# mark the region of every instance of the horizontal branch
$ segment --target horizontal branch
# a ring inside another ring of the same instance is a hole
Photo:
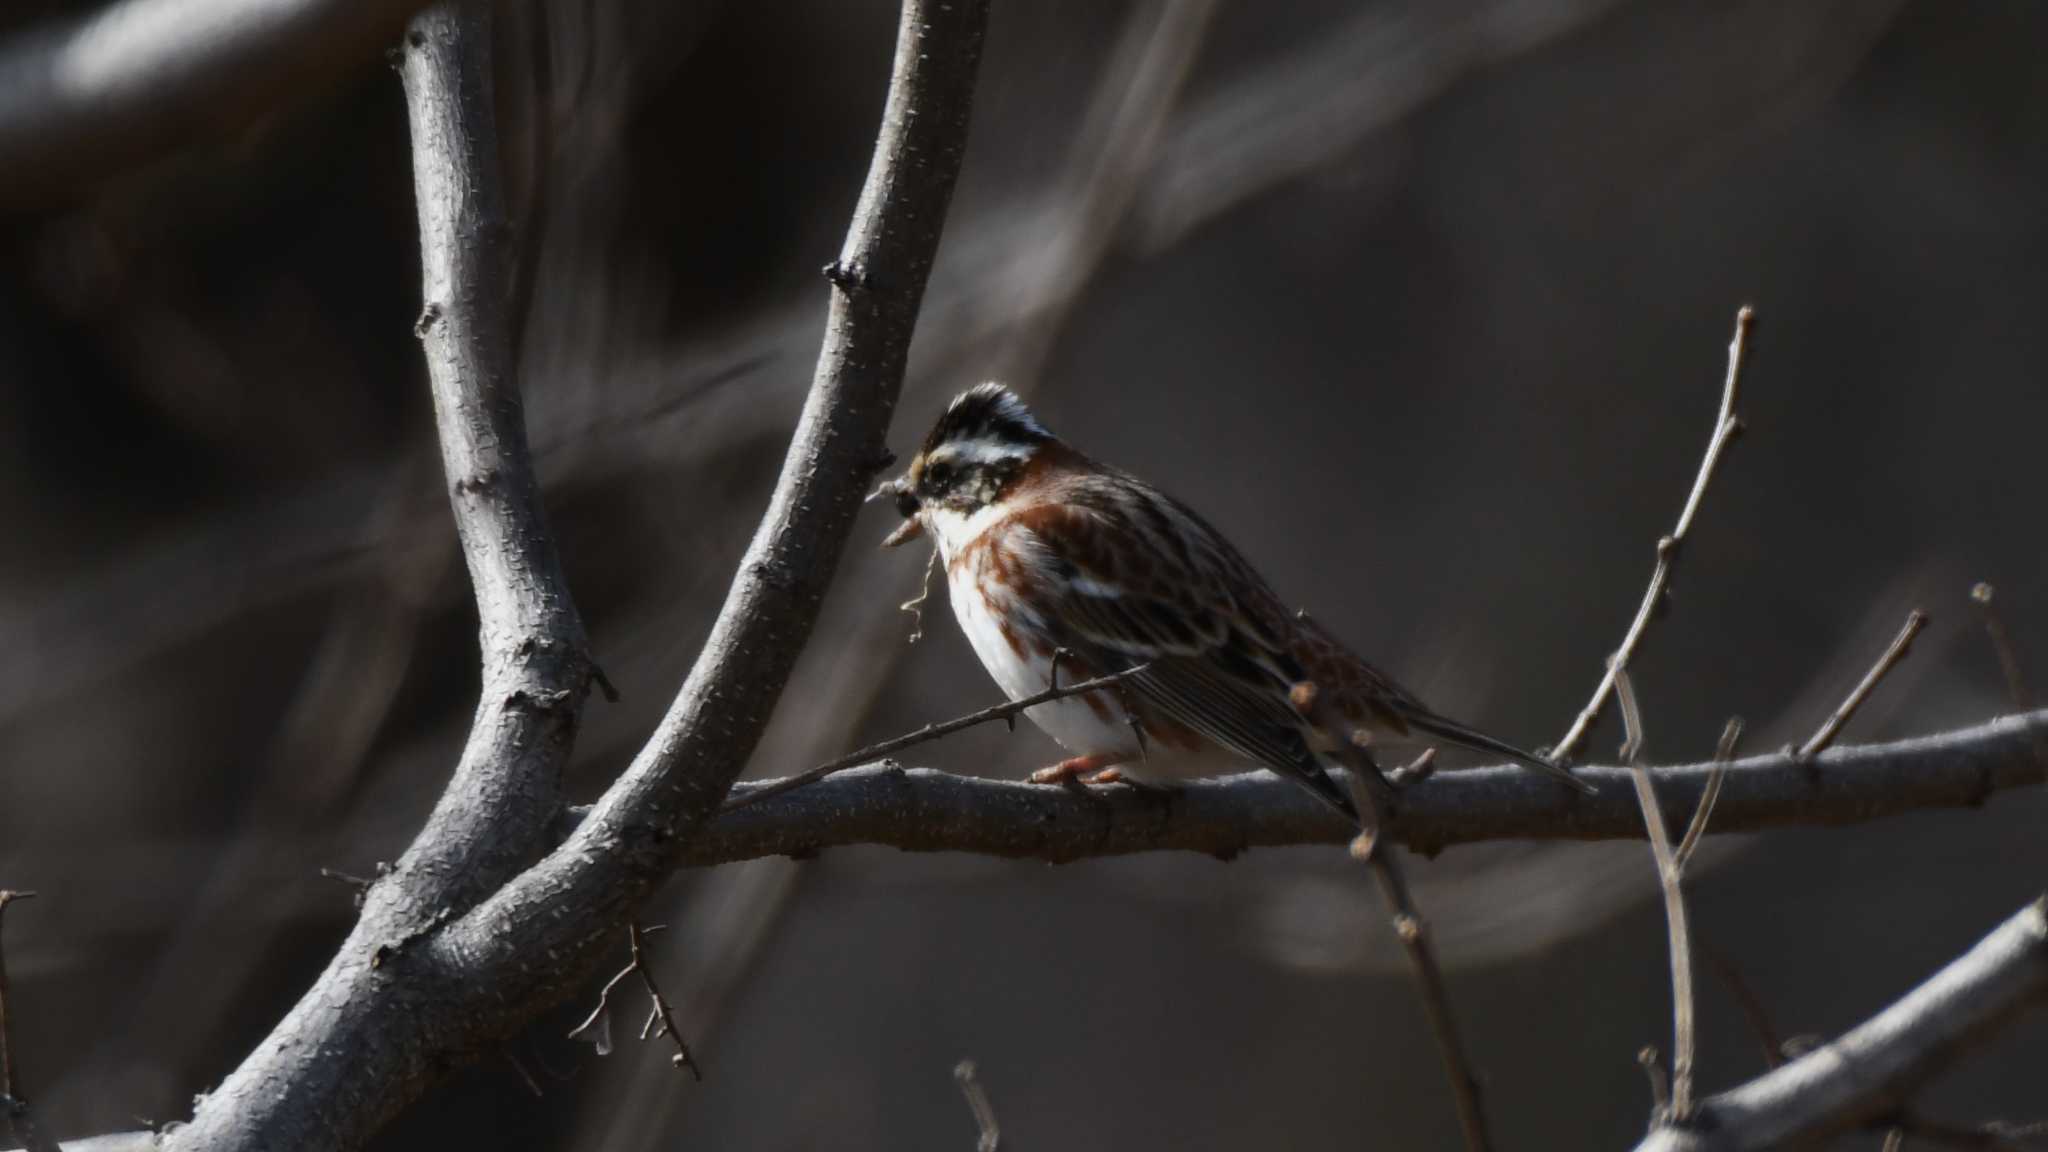
[[[1195,851],[1225,859],[1256,847],[1344,843],[1356,830],[1292,785],[1264,771],[1198,782],[1164,795],[1119,786],[1088,790],[968,777],[935,770],[881,765],[843,772],[801,790],[722,811],[691,843],[683,856],[687,865],[703,866],[773,855],[805,856],[830,847],[873,844],[913,851],[955,851],[1056,862],[1161,850]],[[1785,751],[1727,763],[1711,830],[1720,835],[1778,827],[1852,824],[1920,809],[1976,807],[1998,792],[2048,782],[2048,772],[2034,756],[2033,736],[2048,731],[2048,709],[1953,731],[1894,742],[1836,747],[1807,762]],[[1594,840],[1642,838],[1646,829],[1626,769],[1620,767],[1592,766],[1576,769],[1600,794],[1585,797],[1509,766],[1437,774],[1400,792],[1382,833],[1426,854],[1460,843],[1507,839]],[[1698,806],[1717,765],[1711,762],[1655,769],[1656,788],[1668,811],[1688,814]],[[764,780],[734,787],[734,800],[776,784]]]
[[[1638,1147],[1638,1152],[1741,1152],[1803,1143],[1881,1119],[1904,1106],[1907,1093],[1940,1071],[1965,1048],[2016,1017],[2017,1010],[2048,997],[2048,897],[2034,901],[1920,986],[1844,1036],[1741,1086],[1706,1099],[1683,1127],[1658,1127]]]

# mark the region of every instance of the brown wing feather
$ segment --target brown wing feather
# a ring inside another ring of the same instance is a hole
[[[1301,668],[1287,648],[1287,621],[1261,580],[1230,567],[1244,564],[1221,538],[1186,511],[1167,503],[1143,509],[1116,503],[1165,498],[1131,482],[1117,489],[1070,494],[1070,499],[1027,507],[1005,524],[1013,548],[1052,578],[1032,581],[1019,592],[1061,644],[1095,667],[1112,669],[1149,662],[1149,668],[1127,681],[1138,704],[1241,756],[1301,782],[1320,798],[1346,812],[1351,805],[1327,774],[1310,746],[1301,716],[1289,701],[1289,687],[1301,679]],[[1192,551],[1184,565],[1174,543],[1149,539],[1167,527],[1179,533],[1177,543]]]

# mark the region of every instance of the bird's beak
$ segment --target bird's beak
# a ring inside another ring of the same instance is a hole
[[[921,536],[924,530],[924,523],[919,515],[920,503],[914,494],[909,491],[905,477],[896,477],[881,483],[866,499],[871,502],[879,498],[892,498],[904,521],[882,541],[881,548],[894,548]]]

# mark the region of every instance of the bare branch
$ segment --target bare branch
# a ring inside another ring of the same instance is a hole
[[[954,1076],[973,1115],[978,1129],[977,1152],[998,1152],[1000,1145],[1000,1130],[994,1110],[986,1091],[977,1076],[977,1068],[973,1060],[962,1060],[955,1066]]]
[[[1979,582],[1971,590],[1971,599],[1977,605],[2007,685],[2009,697],[2015,709],[2021,712],[2032,712],[2034,698],[2023,673],[2016,650],[2001,615],[1994,604],[1994,589],[1987,583]],[[2048,734],[2037,734],[2035,748],[2037,757],[2044,766],[2048,766]]]
[[[1694,1002],[1689,924],[1683,897],[1681,864],[1670,838],[1649,769],[1638,762],[1645,735],[1630,675],[1623,669],[1615,669],[1614,680],[1627,733],[1622,758],[1629,769],[1658,874],[1667,924],[1673,1011],[1673,1041],[1668,1108],[1671,1119],[1682,1120],[1690,1114],[1695,1040]],[[1702,811],[1726,774],[1719,757],[1699,807]]]
[[[15,1138],[21,1141],[26,1152],[61,1152],[57,1142],[41,1131],[19,1086],[15,1055],[12,1047],[8,1003],[9,984],[5,965],[4,948],[0,948],[0,1112],[4,1112]],[[4,913],[8,906],[17,901],[35,898],[37,892],[0,889],[0,926],[4,926]]]
[[[1606,671],[1590,699],[1552,751],[1552,758],[1564,763],[1578,751],[1614,689],[1615,674],[1625,670],[1662,601],[1676,557],[1689,532],[1718,463],[1729,442],[1740,432],[1742,424],[1735,410],[1753,311],[1747,304],[1737,311],[1734,333],[1729,344],[1724,390],[1714,429],[1693,486],[1672,533],[1658,541],[1655,566],[1645,595],[1619,648],[1609,657]]]
[[[639,975],[642,985],[650,1000],[650,1013],[648,1023],[641,1031],[641,1039],[668,1037],[678,1050],[670,1059],[674,1065],[689,1072],[694,1080],[702,1082],[702,1071],[676,1023],[672,1006],[658,984],[645,958],[645,936],[656,929],[643,929],[637,921],[628,921],[628,933],[632,967]]]
[[[12,1099],[18,1098],[19,1092],[14,1054],[12,1048],[8,1001],[9,986],[6,973],[4,948],[0,948],[0,1095]],[[4,912],[14,902],[36,898],[37,892],[0,888],[0,928],[4,928]]]
[[[651,741],[563,846],[442,935],[438,952],[503,995],[543,995],[561,976],[533,965],[532,956],[576,952],[621,917],[674,866],[702,821],[716,812],[763,730],[811,625],[873,473],[886,459],[883,445],[918,308],[965,144],[987,7],[986,0],[907,0],[903,7],[894,75],[869,177],[842,253],[827,273],[834,286],[826,337],[808,401],[771,504],[697,664]]]
[[[515,381],[507,318],[507,243],[490,81],[490,9],[477,0],[465,6],[446,3],[420,15],[407,31],[401,65],[412,132],[425,302],[417,329],[425,350],[451,503],[475,593],[480,625],[482,688],[472,729],[450,784],[406,855],[368,889],[356,929],[300,1004],[166,1142],[177,1149],[331,1148],[356,1146],[448,1060],[433,1044],[404,1032],[427,1018],[419,1006],[447,1001],[443,969],[415,959],[421,941],[535,860],[550,843],[560,803],[559,772],[570,751],[592,672],[583,632],[543,519]],[[384,978],[399,965],[415,965],[406,980]]]
[[[2016,651],[2002,618],[1994,604],[1995,590],[1988,582],[1978,582],[1971,590],[1971,599],[1978,607],[2015,707],[2022,711],[2031,711],[2033,697],[2023,675]]]
[[[372,890],[360,925],[301,1003],[168,1143],[175,1149],[291,1148],[318,1152],[360,1145],[379,1124],[465,1056],[496,1052],[501,1039],[561,995],[594,963],[603,940],[672,866],[696,825],[715,810],[755,744],[805,640],[882,449],[915,318],[965,144],[987,0],[906,2],[883,129],[847,247],[833,267],[832,312],[815,382],[768,513],[691,677],[647,747],[565,846],[507,883],[503,880],[533,857],[526,826],[539,806],[543,832],[554,827],[553,773],[537,770],[567,739],[502,743],[489,762],[466,760],[408,858]],[[423,337],[496,339],[505,324],[463,324],[461,308],[503,308],[504,284],[466,284],[442,295],[437,274],[502,274],[503,219],[493,190],[480,202],[467,197],[497,181],[480,13],[439,8],[414,22],[403,65],[415,126],[416,164],[447,176],[419,175],[424,241],[493,244],[485,252],[428,255]],[[504,733],[530,712],[543,716],[537,737],[572,731],[590,671],[579,645],[520,641],[496,664],[494,571],[472,556],[486,645],[486,690],[472,752],[502,704]],[[485,510],[528,490],[523,451],[498,458],[448,454],[459,514],[472,495]],[[553,660],[574,676],[548,690],[496,695],[493,676]],[[459,841],[471,828],[494,837],[474,846]],[[501,350],[484,350],[479,364],[506,364]],[[445,901],[418,901],[415,891],[447,892]],[[522,611],[546,607],[518,598],[510,602]],[[511,408],[480,405],[515,422]],[[471,893],[497,892],[472,909]]]
[[[1704,836],[1725,779],[1725,767],[1733,758],[1743,730],[1743,723],[1740,717],[1733,717],[1726,724],[1715,753],[1714,768],[1709,774],[1704,791],[1685,832],[1674,854],[1674,862],[1682,873]]]
[[[1907,1094],[1976,1042],[2018,1017],[2021,1009],[2048,997],[2048,897],[2031,903],[1923,984],[1844,1036],[1741,1086],[1702,1100],[1688,1124],[1658,1128],[1638,1146],[1638,1152],[1738,1152],[1810,1141],[1879,1120],[1898,1110]]]
[[[1406,955],[1451,1086],[1464,1145],[1471,1152],[1487,1152],[1491,1144],[1479,1083],[1472,1069],[1451,1009],[1448,993],[1423,921],[1401,870],[1392,853],[1381,848],[1378,832],[1382,810],[1366,780],[1355,772],[1347,776],[1350,795],[1364,822],[1349,846],[1352,857],[1369,865],[1392,915],[1392,925]]]
[[[1862,679],[1827,719],[1799,749],[1799,756],[1811,756],[1830,746],[1877,685],[1909,652],[1912,641],[1927,622],[1926,613],[1915,608],[1909,614],[1900,631]]]
[[[649,968],[645,952],[645,938],[663,929],[663,925],[642,927],[637,920],[628,920],[627,927],[629,962],[603,984],[596,1007],[566,1036],[571,1039],[585,1039],[591,1041],[601,1057],[611,1052],[610,1025],[611,997],[617,986],[631,976],[638,975],[650,1002],[650,1013],[639,1037],[643,1041],[667,1036],[677,1049],[670,1061],[677,1067],[687,1071],[700,1083],[703,1078],[702,1071],[675,1022],[673,1008]]]
[[[1357,830],[1293,785],[1263,771],[1191,783],[1162,796],[1119,786],[1087,790],[976,778],[931,769],[872,766],[846,771],[795,794],[720,814],[682,853],[683,864],[704,866],[770,855],[808,856],[830,847],[873,844],[913,851],[955,851],[1058,862],[1152,851],[1191,851],[1226,859],[1256,847],[1347,843]],[[1854,824],[1923,809],[1978,807],[1999,792],[2043,784],[2048,774],[2032,754],[2032,735],[2048,728],[2048,711],[1891,743],[1836,747],[1805,763],[1788,750],[1738,760],[1656,768],[1659,798],[1676,809],[1698,807],[1715,772],[1725,773],[1711,831],[1722,835],[1780,827]],[[1626,768],[1593,765],[1577,771],[1601,789],[1597,797],[1565,792],[1524,771],[1505,766],[1436,774],[1399,792],[1379,835],[1427,854],[1458,844],[1504,839],[1589,840],[1638,839],[1646,830]],[[773,782],[737,785],[735,796]]]
[[[295,93],[313,93],[390,42],[421,0],[115,0],[89,16],[17,35],[0,48],[0,173],[0,203],[26,204],[67,194],[80,183],[136,165],[207,134],[220,134],[275,110]]]
[[[1008,721],[1032,707],[1111,686],[1150,667],[1150,662],[1066,686],[1058,685],[1058,664],[1056,655],[1051,686],[1030,696],[995,705],[870,745],[793,776],[781,778],[727,797],[722,809],[743,807],[802,788],[846,769],[875,762],[894,753],[972,727],[1000,720]]]

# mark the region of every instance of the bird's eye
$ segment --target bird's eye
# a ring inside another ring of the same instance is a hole
[[[951,464],[941,461],[931,463],[926,467],[924,475],[927,483],[936,489],[943,489],[951,483],[955,471]]]

